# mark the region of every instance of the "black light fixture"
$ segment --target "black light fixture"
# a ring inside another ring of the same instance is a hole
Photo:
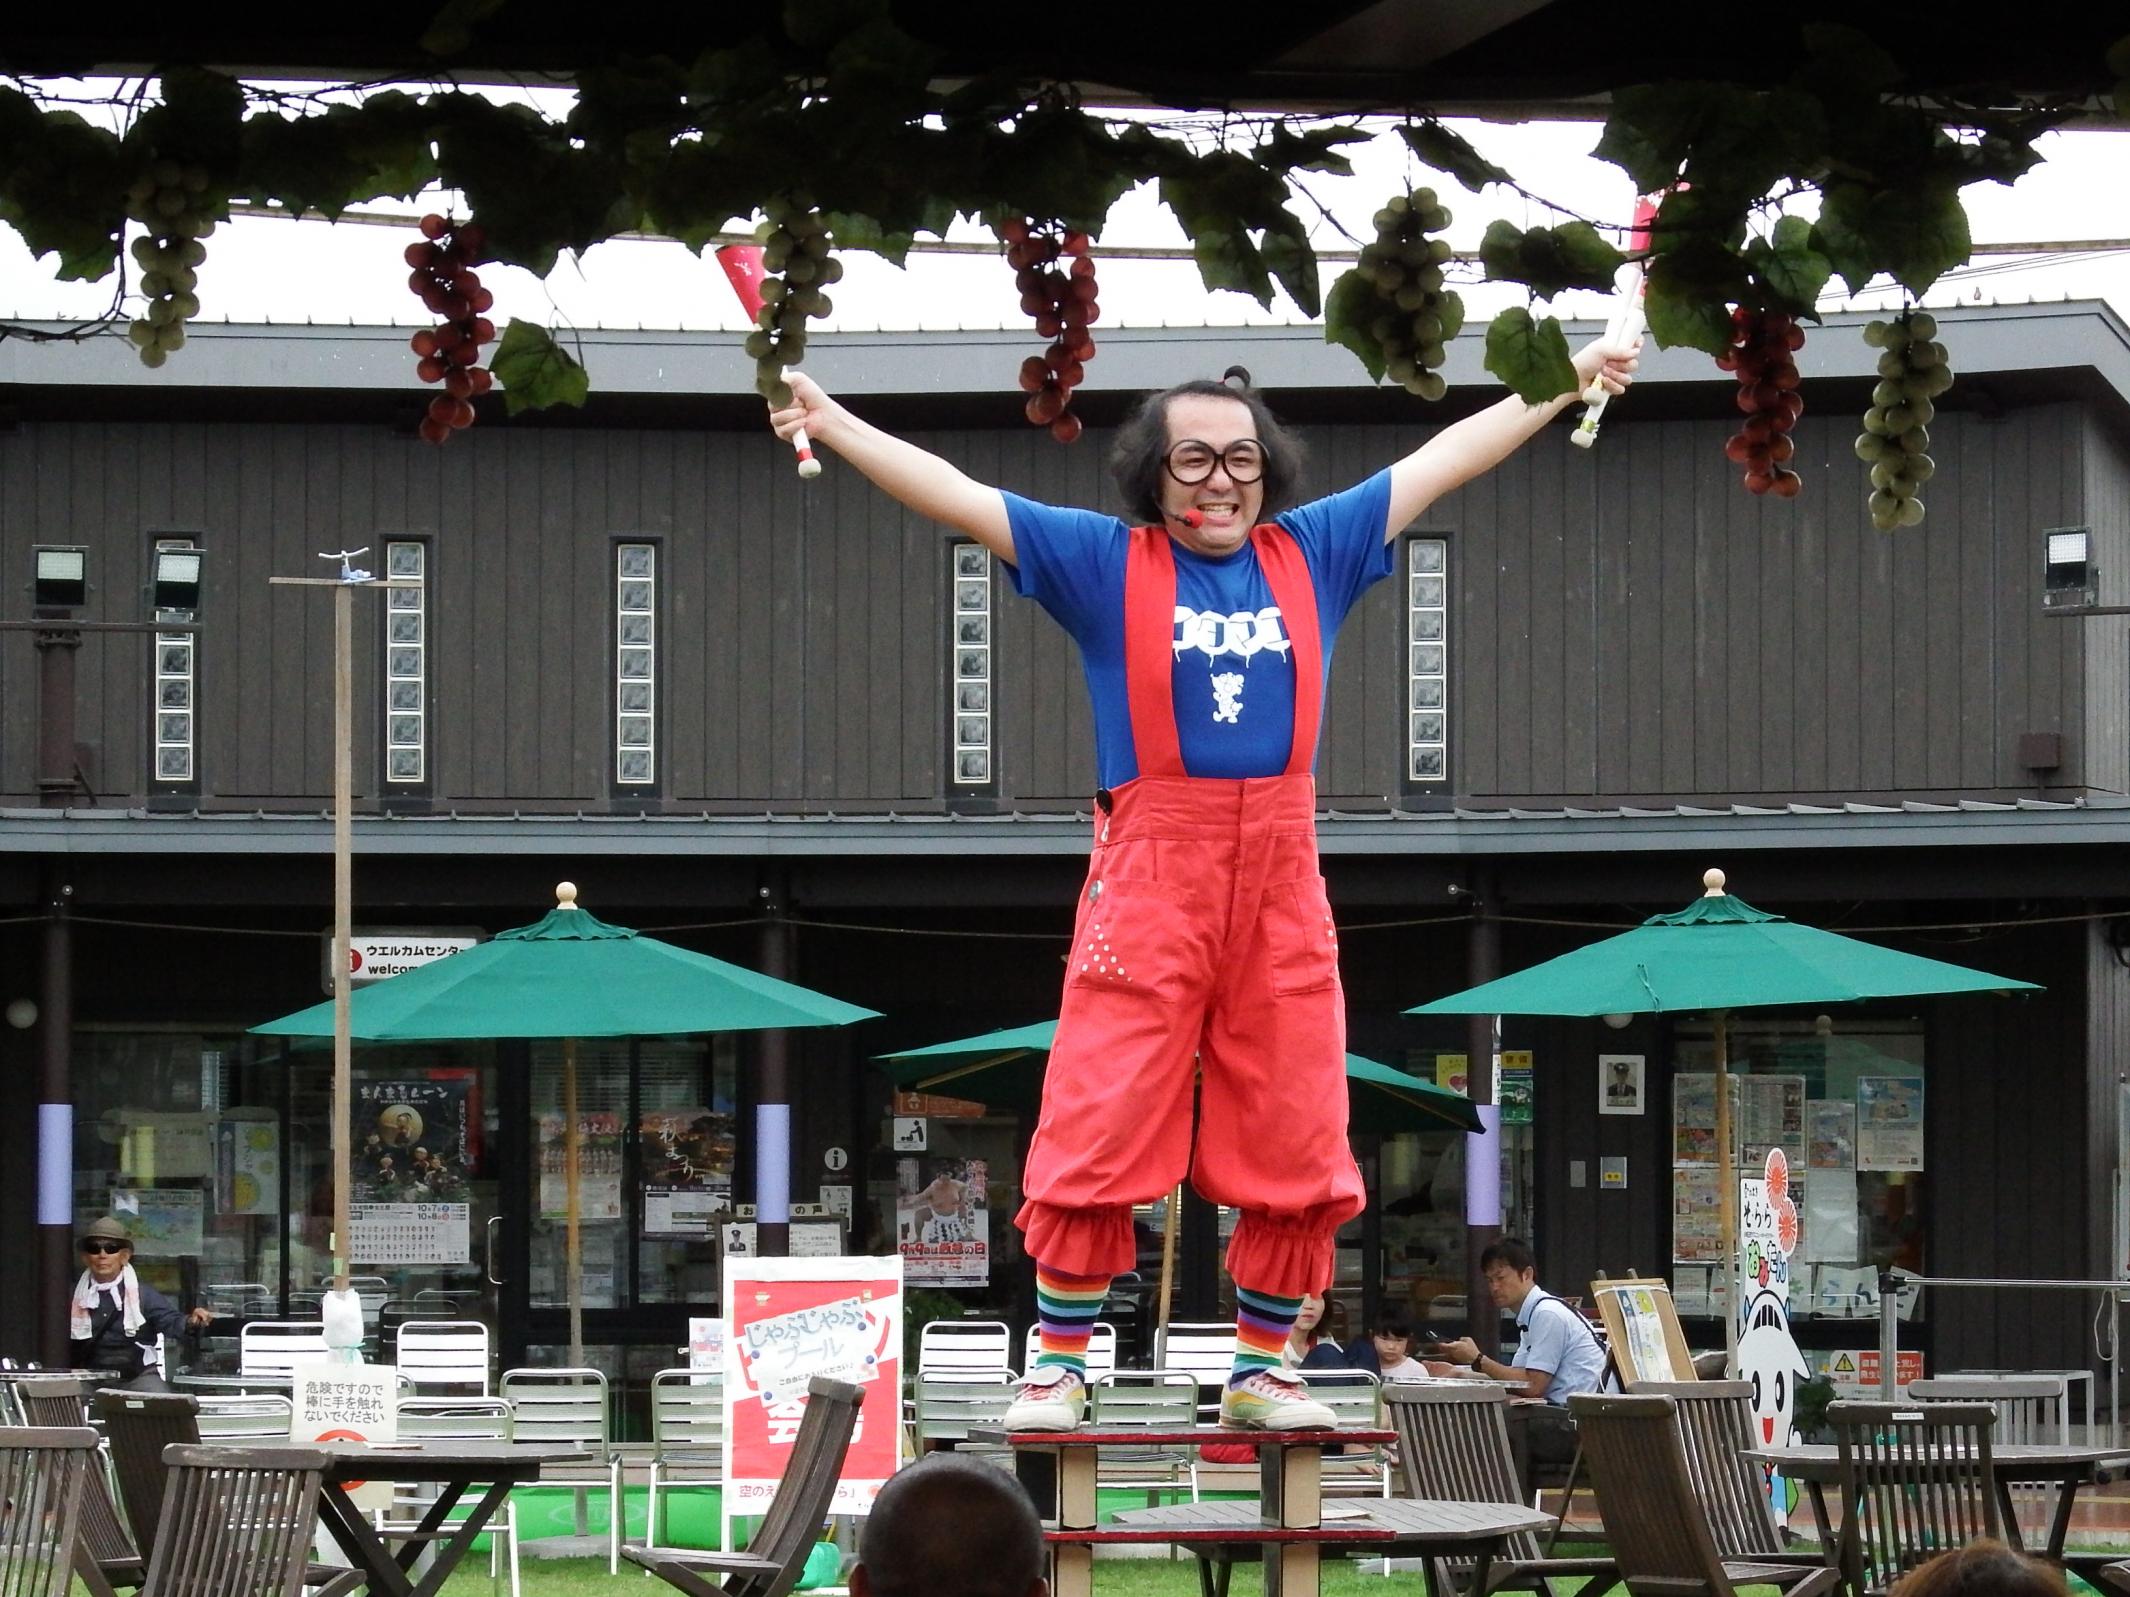
[[[203,550],[192,548],[158,548],[153,555],[153,608],[159,612],[197,612],[199,608]]]
[[[2097,574],[2090,562],[2090,532],[2086,527],[2047,529],[2044,534],[2044,607],[2051,609],[2092,606],[2097,603]]]
[[[33,604],[39,611],[73,611],[82,607],[86,600],[86,546],[35,545],[33,549]]]

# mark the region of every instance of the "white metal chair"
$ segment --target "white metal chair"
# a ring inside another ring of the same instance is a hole
[[[289,1441],[293,1419],[293,1404],[289,1398],[271,1393],[237,1396],[200,1396],[196,1419],[199,1438],[203,1443],[235,1443],[268,1440]]]
[[[2070,1443],[2068,1380],[2062,1375],[1957,1374],[1911,1381],[1906,1388],[1907,1399],[1917,1402],[1987,1403],[1993,1410],[1992,1445]],[[2014,1513],[2023,1524],[2046,1526],[2051,1522],[2062,1487],[2048,1482],[2006,1482],[2006,1490]]]
[[[301,1321],[251,1321],[241,1327],[239,1335],[239,1374],[246,1376],[291,1374],[298,1367],[324,1363],[329,1355],[322,1319]]]
[[[723,1385],[719,1372],[687,1368],[669,1368],[654,1375],[651,1387],[651,1421],[652,1453],[649,1467],[645,1548],[652,1551],[667,1545],[661,1541],[660,1494],[662,1490],[720,1485],[723,1479],[724,1445]]]
[[[1306,1370],[1308,1396],[1332,1410],[1341,1429],[1384,1429],[1380,1379],[1369,1370]],[[1323,1490],[1352,1495],[1392,1496],[1393,1490],[1392,1465],[1386,1448],[1371,1446],[1358,1451],[1327,1452],[1322,1461]]]
[[[618,1574],[624,1505],[620,1455],[614,1450],[608,1380],[601,1370],[585,1367],[524,1367],[503,1372],[498,1389],[512,1412],[512,1440],[516,1443],[566,1445],[592,1453],[590,1462],[543,1467],[540,1481],[575,1487],[577,1534],[589,1535],[587,1496],[595,1480],[603,1478],[609,1501],[608,1539],[610,1574]]]
[[[933,1381],[957,1379],[963,1371],[973,1380],[988,1380],[999,1368],[1011,1368],[1011,1334],[1006,1322],[985,1320],[937,1320],[926,1323],[921,1330],[917,1374],[921,1379]]]
[[[1198,1379],[1188,1371],[1110,1371],[1091,1380],[1091,1410],[1093,1421],[1106,1429],[1123,1428],[1154,1432],[1192,1429],[1197,1423]],[[1194,1503],[1199,1497],[1196,1447],[1152,1443],[1100,1449],[1097,1481],[1101,1487],[1147,1491],[1150,1507],[1158,1494],[1188,1490]]]
[[[971,1428],[1000,1426],[1007,1408],[1019,1394],[1020,1377],[1004,1366],[988,1370],[960,1369],[936,1376],[918,1375],[912,1385],[912,1434],[919,1454],[937,1444],[953,1444],[958,1451],[979,1456],[1005,1456],[1006,1448],[967,1444]]]
[[[396,1362],[399,1371],[418,1393],[428,1393],[435,1388],[473,1388],[476,1395],[487,1396],[490,1388],[490,1346],[488,1326],[476,1321],[406,1320],[396,1328]]]
[[[512,1430],[511,1406],[500,1397],[401,1397],[397,1403],[397,1435],[402,1442],[443,1441],[510,1441]],[[373,1528],[387,1541],[414,1539],[439,1493],[435,1482],[403,1482],[396,1485],[392,1506],[373,1515]],[[511,1597],[519,1597],[519,1563],[515,1504],[507,1497],[485,1528],[490,1540],[491,1588],[500,1589],[502,1569],[508,1566]],[[432,1540],[447,1536],[455,1529],[453,1518],[428,1533]]]
[[[1112,1322],[1098,1321],[1092,1325],[1087,1352],[1086,1374],[1090,1382],[1117,1369],[1119,1344],[1118,1329]],[[1040,1350],[1040,1325],[1030,1325],[1025,1337],[1023,1371],[1033,1371]]]
[[[1200,1415],[1209,1416],[1217,1410],[1220,1392],[1233,1368],[1236,1343],[1236,1329],[1234,1322],[1172,1322],[1156,1336],[1155,1368],[1167,1371],[1181,1371],[1193,1375],[1200,1387]]]

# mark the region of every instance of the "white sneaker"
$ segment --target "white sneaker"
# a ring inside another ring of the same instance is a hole
[[[1074,1430],[1081,1421],[1086,1402],[1086,1384],[1083,1376],[1072,1365],[1039,1365],[1022,1385],[1018,1396],[1003,1415],[1003,1427],[1010,1432],[1057,1432]]]
[[[1326,1406],[1307,1397],[1303,1379],[1286,1370],[1266,1368],[1255,1373],[1240,1383],[1228,1386],[1223,1390],[1219,1418],[1222,1427],[1281,1431],[1337,1429],[1337,1416]]]

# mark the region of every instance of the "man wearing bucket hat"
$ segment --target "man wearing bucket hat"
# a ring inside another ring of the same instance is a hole
[[[169,1390],[161,1377],[159,1339],[211,1324],[214,1317],[205,1307],[183,1312],[160,1293],[138,1280],[132,1265],[132,1240],[123,1223],[106,1215],[83,1227],[78,1241],[84,1267],[71,1299],[71,1349],[74,1368],[97,1371],[104,1382],[138,1390]]]

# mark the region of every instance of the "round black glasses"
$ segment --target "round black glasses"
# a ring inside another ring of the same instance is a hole
[[[1173,479],[1184,486],[1195,486],[1208,480],[1217,466],[1224,470],[1229,479],[1238,484],[1256,483],[1263,477],[1265,461],[1264,448],[1256,439],[1241,439],[1231,443],[1223,450],[1216,450],[1209,444],[1196,440],[1183,440],[1173,446],[1164,459],[1164,467]]]

